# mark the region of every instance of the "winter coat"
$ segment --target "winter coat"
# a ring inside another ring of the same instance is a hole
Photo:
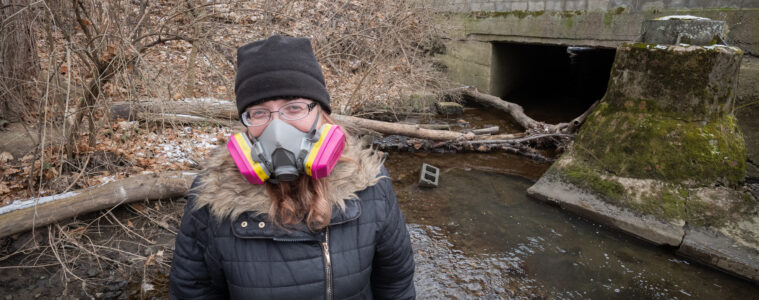
[[[170,299],[406,299],[416,297],[413,282],[414,263],[408,233],[387,173],[378,157],[349,143],[343,154],[346,161],[341,160],[328,178],[330,189],[328,200],[332,205],[332,218],[327,228],[318,232],[311,232],[303,225],[287,230],[273,224],[266,213],[271,203],[263,186],[249,184],[238,171],[226,148],[213,154],[204,170],[193,184],[177,238],[170,276]]]

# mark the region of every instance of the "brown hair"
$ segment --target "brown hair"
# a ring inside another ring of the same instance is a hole
[[[326,178],[314,179],[309,176],[301,175],[297,180],[290,182],[281,182],[277,184],[266,183],[266,189],[268,194],[272,201],[268,214],[274,222],[281,227],[290,227],[304,221],[309,230],[316,231],[324,228],[328,225],[331,218],[331,204],[327,198],[329,190],[329,185]],[[326,113],[322,113],[321,115],[325,123],[335,124],[334,120]],[[342,156],[339,161],[345,160]]]

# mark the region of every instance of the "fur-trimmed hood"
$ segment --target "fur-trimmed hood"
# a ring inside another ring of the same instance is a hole
[[[194,210],[207,205],[211,215],[220,220],[226,218],[235,219],[242,213],[251,211],[260,214],[268,212],[271,202],[264,186],[251,184],[244,179],[227,150],[226,146],[221,146],[214,150],[210,158],[205,162],[199,184],[191,191],[197,195]],[[370,149],[362,149],[355,138],[347,136],[347,143],[340,160],[327,178],[329,185],[327,199],[331,205],[344,210],[346,200],[359,200],[355,193],[375,184],[382,178],[378,176],[384,161]]]

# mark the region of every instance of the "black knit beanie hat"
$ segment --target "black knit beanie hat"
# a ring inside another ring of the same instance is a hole
[[[239,114],[242,114],[247,107],[270,99],[296,97],[311,99],[318,102],[327,113],[331,113],[329,94],[326,89],[324,77],[320,66],[316,59],[309,39],[275,35],[268,38],[250,43],[237,49],[237,71],[235,85],[236,102]]]

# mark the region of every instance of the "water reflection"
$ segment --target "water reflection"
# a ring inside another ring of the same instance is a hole
[[[533,182],[522,177],[536,178],[535,173],[542,173],[547,166],[531,164],[518,157],[501,154],[477,154],[472,156],[392,153],[387,163],[394,180],[396,191],[410,227],[418,264],[416,278],[420,296],[424,298],[452,297],[457,298],[528,298],[541,297],[574,299],[578,298],[657,299],[710,298],[753,298],[759,295],[758,286],[691,263],[673,255],[671,251],[653,246],[563,212],[558,208],[527,198],[525,191]],[[441,168],[440,187],[433,189],[420,189],[416,185],[422,160]]]

